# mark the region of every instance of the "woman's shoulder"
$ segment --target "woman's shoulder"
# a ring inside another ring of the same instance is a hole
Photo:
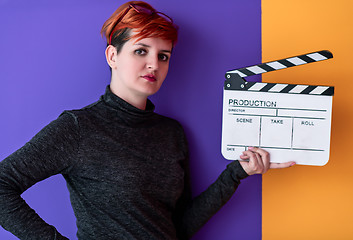
[[[74,118],[77,122],[80,119],[84,119],[85,117],[89,117],[101,103],[101,99],[99,99],[99,100],[81,108],[75,109],[65,110],[61,113],[59,117],[70,117]]]
[[[169,125],[177,127],[183,129],[182,125],[179,120],[175,119],[175,118],[159,114],[160,113],[155,113],[158,118],[160,118],[161,121],[164,122]]]

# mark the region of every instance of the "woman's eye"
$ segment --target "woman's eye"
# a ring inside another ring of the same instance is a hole
[[[164,54],[160,54],[159,57],[160,60],[163,61],[168,61],[169,57],[168,56]]]
[[[140,55],[144,55],[148,52],[146,50],[142,49],[137,49],[136,51],[135,49],[135,54]]]

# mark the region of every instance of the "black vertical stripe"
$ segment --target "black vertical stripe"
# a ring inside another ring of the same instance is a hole
[[[277,70],[273,68],[266,64],[261,64],[259,65],[258,66],[268,72]]]
[[[309,86],[300,93],[302,94],[308,94],[318,86]]]
[[[243,69],[238,69],[238,71],[246,75],[247,76],[257,75],[246,68],[241,68]]]
[[[311,58],[306,55],[301,55],[303,56],[298,56],[298,58],[299,58],[307,63],[316,62],[315,60]]]
[[[268,92],[269,90],[270,89],[274,86],[278,84],[275,83],[267,83],[266,86],[265,86],[259,91],[262,92]]]
[[[253,86],[253,85],[257,83],[258,82],[246,82],[245,88],[248,89]]]
[[[278,62],[287,67],[291,67],[296,66],[296,65],[292,63],[285,59],[281,60],[278,61]]]
[[[324,91],[321,95],[325,95],[332,96],[334,95],[334,87],[329,87],[328,89]]]
[[[333,54],[329,51],[325,50],[321,51],[318,52],[318,53],[326,57],[327,58],[333,58]]]
[[[285,88],[280,91],[280,93],[287,93],[291,90],[296,86],[298,85],[289,84],[289,85],[285,87]]]

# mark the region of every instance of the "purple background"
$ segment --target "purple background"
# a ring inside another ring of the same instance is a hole
[[[102,0],[98,1],[68,0],[55,1],[33,0],[0,0],[0,107],[1,111],[0,124],[0,161],[20,147],[44,126],[57,117],[63,110],[83,107],[97,100],[104,91],[110,79],[110,73],[104,57],[105,42],[101,38],[99,34],[102,24],[123,1]],[[261,0],[222,0],[218,1],[184,0],[173,1],[157,0],[148,0],[155,8],[170,15],[180,27],[180,38],[171,61],[170,71],[162,89],[152,99],[156,106],[156,111],[179,120],[184,127],[189,141],[191,156],[191,167],[193,194],[197,195],[213,182],[229,162],[223,158],[220,151],[221,139],[222,91],[224,79],[224,73],[228,70],[261,62]],[[234,196],[193,238],[201,240],[252,239],[261,239],[261,176],[252,176],[245,179]],[[71,239],[76,239],[75,218],[69,202],[69,196],[65,182],[61,175],[52,177],[35,185],[23,194],[27,202],[49,223],[57,227],[60,232]],[[0,227],[0,239],[17,239]],[[259,82],[260,77],[251,79]]]

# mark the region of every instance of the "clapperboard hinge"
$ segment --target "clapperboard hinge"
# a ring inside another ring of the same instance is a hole
[[[307,85],[285,84],[268,83],[254,82],[248,82],[243,78],[250,76],[292,67],[320,61],[329,59],[333,57],[332,53],[326,50],[320,51],[306,54],[283,59],[250,66],[229,71],[225,73],[226,80],[224,84],[224,90],[238,90],[262,92],[288,93],[297,94],[325,95],[333,96],[334,92],[334,87],[330,86],[317,86]]]

